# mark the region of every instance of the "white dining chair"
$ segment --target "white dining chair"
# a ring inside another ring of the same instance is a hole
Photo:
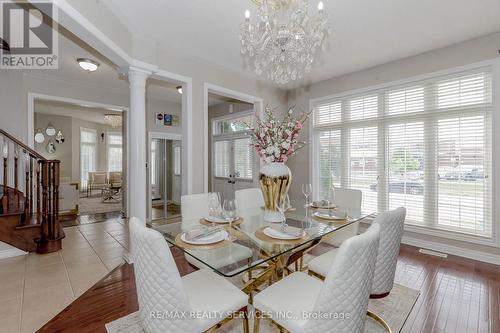
[[[374,224],[364,234],[347,239],[338,250],[338,254],[324,281],[318,279],[301,272],[295,272],[265,289],[261,292],[254,296],[253,304],[256,310],[254,326],[254,332],[258,333],[259,329],[261,313],[271,316],[273,321],[283,328],[293,333],[313,333],[336,332],[354,333],[362,332],[365,324],[369,296],[373,281],[374,268],[377,255],[380,228],[378,224]],[[309,318],[303,314],[330,314],[330,316],[321,316],[317,318]]]
[[[134,260],[134,269],[139,307],[139,316],[144,330],[149,333],[181,333],[188,332],[192,333],[205,332],[216,327],[229,319],[229,315],[239,312],[243,314],[243,332],[248,333],[248,322],[246,309],[248,296],[222,277],[208,270],[200,270],[181,277],[177,268],[173,257],[162,235],[158,232],[148,228],[136,218],[132,217],[130,221],[130,234],[132,255]],[[193,318],[192,314],[200,314],[198,318]]]
[[[253,256],[252,250],[245,246],[232,242],[227,246],[206,250],[190,250],[191,255],[185,254],[186,260],[193,266],[200,269],[205,268],[216,269],[236,263],[244,260],[251,261]],[[181,213],[182,217],[181,226],[182,230],[186,231],[200,225],[199,221],[209,215],[208,202],[208,193],[201,193],[203,194],[183,195],[181,198]]]
[[[371,298],[378,298],[387,296],[392,288],[394,283],[394,279],[401,240],[406,212],[404,206],[392,211],[381,213],[373,220],[372,224],[379,224],[381,228],[380,235],[380,242],[375,270],[373,287],[371,293]],[[322,278],[327,274],[335,258],[338,254],[338,249],[333,249],[311,260],[308,264],[308,270],[310,274]]]
[[[264,206],[264,201],[261,189],[259,188],[251,188],[247,189],[243,189],[235,191],[235,197],[237,206],[238,214],[242,215],[245,210],[255,208],[259,208]]]
[[[198,194],[182,195],[181,198],[181,212],[182,220],[185,221],[183,227],[189,223],[192,225],[197,225],[197,220],[209,215],[208,200],[208,193],[202,193]]]
[[[334,203],[342,210],[352,211],[357,212],[361,212],[362,196],[362,192],[356,189],[342,188],[335,188],[335,194]],[[336,247],[339,247],[345,240],[349,238],[357,235],[359,230],[359,223],[354,223],[344,227],[332,233],[332,237],[325,241],[327,243]]]

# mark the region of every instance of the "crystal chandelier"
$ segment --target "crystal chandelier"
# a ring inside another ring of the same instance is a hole
[[[121,115],[113,114],[105,114],[104,117],[105,124],[114,128],[117,128],[122,126],[122,117]]]
[[[329,32],[327,15],[323,9],[323,1],[318,2],[318,14],[312,17],[308,15],[309,0],[251,0],[258,5],[258,18],[256,23],[250,21],[250,10],[245,10],[245,19],[240,29],[241,53],[254,68],[258,75],[265,75],[274,82],[283,85],[295,80],[301,79],[304,73],[310,72],[318,48],[324,48],[326,38]]]

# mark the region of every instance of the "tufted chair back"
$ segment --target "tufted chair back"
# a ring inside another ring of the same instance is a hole
[[[345,318],[325,318],[308,320],[305,327],[304,332],[321,333],[325,332],[352,333],[362,332],[365,324],[369,297],[371,290],[379,240],[379,231],[381,227],[377,224],[373,224],[364,234],[347,239],[340,247],[328,274],[325,279],[319,296],[315,303],[314,312],[342,316]]]
[[[166,314],[180,313],[189,314],[191,308],[184,290],[181,278],[170,250],[162,235],[158,232],[148,228],[137,218],[131,217],[130,222],[130,229],[131,249],[134,262],[134,271],[136,283],[141,323],[147,333],[160,333],[169,332],[173,333],[196,332],[200,331],[195,320],[183,319],[166,316]]]
[[[350,211],[361,211],[362,197],[362,193],[359,189],[341,188],[335,188],[335,204],[342,209]],[[331,239],[327,240],[327,243],[336,247],[339,247],[345,240],[349,238],[357,235],[359,228],[359,223],[354,223],[341,229],[336,231]]]
[[[238,212],[241,217],[243,211],[247,210],[245,209],[258,208],[264,206],[264,201],[261,189],[259,188],[250,188],[246,189],[243,189],[235,191],[235,196]]]
[[[379,224],[381,229],[380,234],[380,241],[375,269],[374,278],[371,294],[374,298],[387,296],[387,295],[393,287],[395,274],[404,224],[406,214],[406,210],[403,206],[395,210],[379,214],[373,222]]]
[[[197,220],[209,215],[209,211],[208,206],[208,193],[201,193],[199,194],[183,195],[181,198],[181,204],[182,226],[183,230],[187,230],[191,227],[199,224]]]

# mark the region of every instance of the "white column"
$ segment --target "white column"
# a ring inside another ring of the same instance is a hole
[[[145,104],[146,100],[146,80],[151,73],[131,66],[128,73],[130,88],[130,110],[128,113],[130,149],[128,156],[130,181],[128,192],[130,200],[130,211],[129,216],[138,218],[145,223],[146,221],[147,194],[146,177],[146,108]]]

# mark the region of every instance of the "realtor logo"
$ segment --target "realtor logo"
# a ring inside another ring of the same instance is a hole
[[[1,23],[0,39],[2,43],[0,50],[0,68],[5,69],[58,69],[58,59],[57,55],[58,47],[58,39],[56,26],[57,14],[56,9],[51,2],[45,1],[34,1],[30,2],[18,1],[14,2],[10,1],[1,1]]]

